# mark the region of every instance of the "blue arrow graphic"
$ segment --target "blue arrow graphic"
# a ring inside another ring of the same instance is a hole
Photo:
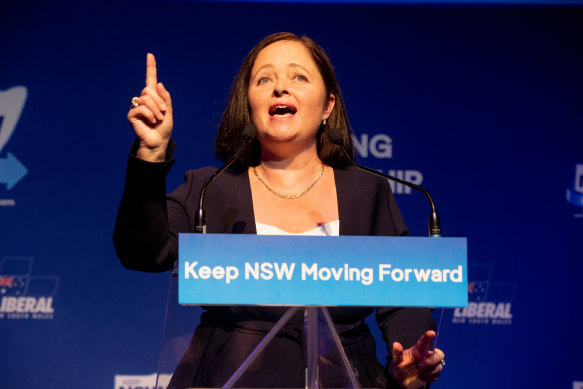
[[[28,172],[27,168],[11,153],[9,151],[6,159],[0,159],[0,183],[5,183],[7,186],[7,190],[11,190]]]

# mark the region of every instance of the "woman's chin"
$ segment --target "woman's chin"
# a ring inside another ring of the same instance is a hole
[[[273,125],[264,130],[259,129],[257,136],[259,141],[266,140],[276,142],[286,142],[306,139],[316,139],[317,129],[311,131],[307,131],[295,125],[284,125],[277,123],[280,125]]]
[[[261,134],[259,132],[257,136],[261,144],[263,141],[270,142],[292,142],[296,139],[298,134],[294,129],[290,128],[280,128],[276,130],[271,130]]]

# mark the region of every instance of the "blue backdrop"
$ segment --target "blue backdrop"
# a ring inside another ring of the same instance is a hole
[[[441,216],[444,236],[468,236],[470,305],[467,309],[447,310],[438,344],[447,353],[447,368],[436,388],[580,387],[583,376],[581,365],[583,302],[580,280],[583,273],[583,37],[583,6],[403,5],[158,2],[34,2],[6,0],[0,4],[0,350],[0,388],[138,388],[139,378],[114,384],[115,375],[142,376],[155,372],[169,274],[148,274],[123,270],[110,243],[132,132],[125,118],[131,99],[144,85],[146,52],[157,54],[159,78],[172,93],[175,115],[176,164],[168,177],[169,190],[180,184],[185,170],[214,163],[212,140],[234,76],[246,52],[264,36],[280,30],[309,35],[326,49],[336,67],[362,163],[419,182],[433,193]],[[397,199],[413,235],[425,236],[428,210],[424,197],[396,186]]]

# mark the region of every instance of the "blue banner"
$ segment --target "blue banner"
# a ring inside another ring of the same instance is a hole
[[[179,303],[203,305],[284,305],[357,306],[426,306],[457,307],[466,306],[468,299],[466,260],[467,255],[466,238],[378,237],[363,237],[343,236],[337,237],[200,234],[179,234]]]

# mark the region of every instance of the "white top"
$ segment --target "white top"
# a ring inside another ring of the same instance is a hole
[[[339,236],[339,219],[328,223],[322,224],[315,228],[314,229],[299,233],[291,233],[274,226],[257,222],[256,223],[256,229],[258,235],[299,235],[322,236]]]

